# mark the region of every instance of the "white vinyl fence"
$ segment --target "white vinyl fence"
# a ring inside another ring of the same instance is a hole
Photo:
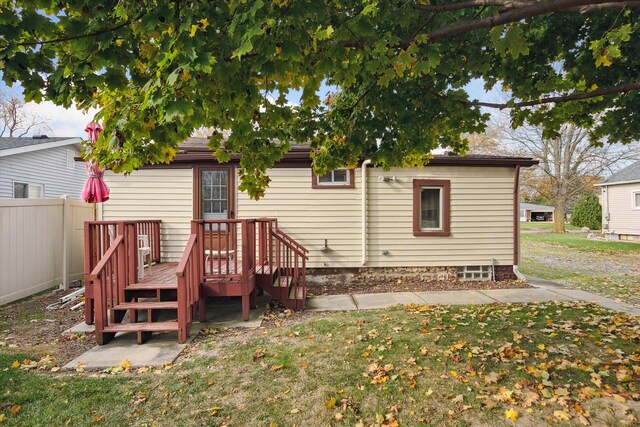
[[[83,227],[84,221],[94,220],[94,205],[72,200],[67,196],[63,196],[59,199],[0,199],[0,305],[11,302],[57,285],[67,290],[70,282],[83,278]]]

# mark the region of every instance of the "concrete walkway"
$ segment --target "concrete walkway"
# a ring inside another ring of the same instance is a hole
[[[527,277],[527,281],[535,287],[522,289],[471,290],[463,291],[399,292],[395,293],[360,294],[331,295],[314,297],[307,301],[307,309],[314,311],[339,311],[377,309],[400,304],[440,304],[467,305],[501,303],[518,303],[560,301],[582,301],[596,303],[608,309],[633,315],[640,316],[640,308],[628,304],[617,302],[612,299],[584,291],[569,288],[557,283],[533,277]]]

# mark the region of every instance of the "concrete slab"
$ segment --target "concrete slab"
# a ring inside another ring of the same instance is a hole
[[[520,303],[535,302],[558,301],[571,301],[575,299],[551,290],[536,288],[530,288],[528,289],[500,289],[477,291],[501,303]]]
[[[526,281],[530,284],[536,287],[550,289],[566,289],[566,286],[559,283],[548,280],[535,277],[527,275],[525,275]]]
[[[80,365],[84,365],[84,369],[103,369],[120,365],[124,359],[130,360],[132,367],[147,366],[160,366],[174,362],[188,343],[197,333],[198,328],[195,324],[191,332],[191,338],[184,344],[178,344],[177,339],[177,332],[155,333],[150,340],[143,345],[138,345],[136,341],[136,334],[121,334],[108,344],[103,346],[96,346],[63,366],[63,369],[75,370]]]
[[[362,310],[367,309],[375,309],[384,308],[400,304],[424,304],[423,300],[413,292],[397,292],[395,293],[385,293],[363,294],[353,294],[352,296],[356,304],[358,309]]]
[[[266,311],[266,304],[259,304],[257,308],[250,311],[250,318],[247,322],[242,320],[241,307],[232,306],[228,304],[220,305],[207,304],[207,322],[204,323],[206,327],[226,328],[235,327],[255,328],[260,327],[262,321],[262,317]]]
[[[469,290],[471,291],[436,291],[416,292],[416,295],[420,297],[426,304],[444,304],[442,305],[451,304],[457,305],[478,304],[486,304],[495,303],[495,300],[477,291]]]
[[[63,335],[68,335],[78,333],[86,333],[93,332],[95,329],[95,325],[87,325],[84,321],[68,329],[63,332]]]
[[[333,311],[356,310],[357,307],[349,294],[345,294],[343,295],[329,295],[311,298],[307,299],[306,304],[307,310],[314,311]]]

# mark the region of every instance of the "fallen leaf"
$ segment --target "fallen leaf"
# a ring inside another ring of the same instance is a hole
[[[129,372],[131,368],[131,363],[128,359],[124,359],[121,363],[120,365],[124,371]]]
[[[289,412],[292,414],[296,414],[300,412],[300,410],[296,408],[293,409]]]
[[[517,411],[513,409],[510,409],[505,411],[505,417],[510,420],[516,421],[517,420],[519,415]]]
[[[10,411],[11,415],[15,416],[16,415],[22,410],[22,407],[19,405],[13,405],[10,407]]]
[[[20,362],[16,360],[12,363],[11,367],[15,369],[20,367],[21,366]]]
[[[334,418],[338,421],[342,420],[344,416],[343,415],[342,413],[338,412],[339,413],[335,413]]]
[[[93,418],[94,422],[100,422],[104,421],[105,417],[104,416],[100,416],[96,415]]]
[[[325,406],[327,409],[331,409],[336,406],[335,405],[337,400],[336,397],[333,397],[326,402],[325,401]]]
[[[571,419],[571,417],[567,412],[559,410],[555,410],[553,414],[557,419],[563,421],[567,421]]]
[[[281,370],[283,367],[283,365],[275,365],[271,367],[270,370],[274,372]]]

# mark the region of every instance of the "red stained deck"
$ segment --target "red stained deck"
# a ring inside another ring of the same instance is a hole
[[[178,264],[177,262],[164,262],[156,264],[149,267],[145,267],[144,272],[144,277],[142,280],[138,280],[138,283],[152,283],[156,284],[169,283],[176,283],[176,271]]]

